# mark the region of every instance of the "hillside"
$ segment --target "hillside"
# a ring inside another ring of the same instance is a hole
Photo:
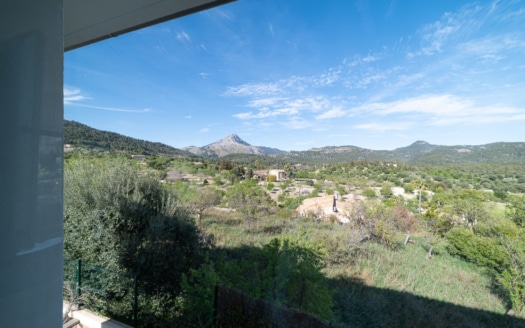
[[[415,165],[445,165],[449,164],[460,165],[525,165],[525,142],[501,142],[482,145],[469,145],[447,146],[434,145],[424,141],[417,141],[408,146],[390,150],[373,150],[350,145],[344,146],[330,146],[315,148],[304,151],[284,151],[274,148],[259,146],[253,146],[234,133],[222,139],[203,147],[191,146],[179,149],[160,143],[141,140],[125,136],[112,132],[98,130],[77,122],[64,120],[64,143],[79,147],[93,148],[109,151],[122,151],[137,154],[211,158],[222,158],[233,161],[250,163],[256,160],[269,165],[283,163],[306,164],[325,164],[364,160],[372,162],[377,161],[399,162]]]
[[[409,146],[390,150],[374,150],[351,146],[331,146],[311,149],[306,151],[293,151],[280,154],[279,158],[286,162],[309,164],[320,164],[339,163],[358,160],[399,162],[417,165],[445,165],[449,164],[464,165],[484,164],[489,165],[525,165],[525,142],[516,142],[512,143],[504,142],[472,146],[445,146],[433,145],[423,141],[417,141]]]
[[[117,133],[99,130],[95,129],[83,124],[73,121],[64,120],[64,144],[70,144],[74,147],[83,147],[93,149],[99,149],[109,151],[113,151],[128,152],[133,154],[154,155],[176,156],[187,157],[197,157],[193,154],[161,143],[147,141],[131,138]]]
[[[441,146],[415,159],[414,164],[438,165],[451,164],[486,164],[509,165],[521,165],[525,164],[525,143],[521,142],[508,143],[503,142],[473,146],[466,145],[464,146]]]

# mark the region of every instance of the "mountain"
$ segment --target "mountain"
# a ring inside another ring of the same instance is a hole
[[[278,158],[285,162],[308,164],[320,164],[339,163],[358,160],[400,162],[416,165],[446,165],[450,164],[463,165],[477,165],[481,164],[494,165],[525,165],[525,142],[503,142],[473,146],[446,146],[434,145],[424,141],[416,141],[410,145],[392,150],[374,150],[352,146],[330,146],[312,149],[305,151],[292,151],[280,154]]]
[[[231,134],[220,140],[203,147],[190,146],[182,149],[196,155],[208,158],[213,158],[222,157],[233,154],[246,154],[266,156],[274,156],[284,152],[274,148],[253,146],[248,143],[235,134]]]
[[[446,165],[450,164],[461,165],[525,165],[525,142],[501,142],[482,145],[468,145],[446,146],[434,145],[424,141],[417,141],[408,146],[390,150],[374,150],[352,146],[329,146],[310,149],[306,151],[282,151],[278,149],[260,146],[253,146],[243,140],[237,134],[232,134],[218,141],[203,147],[190,146],[181,150],[158,142],[152,142],[136,139],[112,132],[98,130],[77,122],[64,120],[64,143],[79,147],[99,149],[110,151],[128,152],[133,154],[212,158],[225,157],[230,160],[248,162],[257,160],[275,163],[314,164],[322,164],[339,163],[359,160],[399,162],[417,165]]]
[[[433,145],[425,141],[421,141],[419,140],[410,145],[410,146],[398,148],[393,150],[392,152],[395,157],[402,161],[408,161],[408,162],[416,160],[421,157],[426,155],[430,153],[440,147],[437,145]]]
[[[438,165],[449,164],[490,164],[513,165],[525,165],[525,142],[499,142],[483,145],[441,146],[415,159],[414,164]]]
[[[64,144],[70,144],[74,147],[80,147],[110,151],[128,152],[133,154],[152,155],[156,156],[158,155],[187,157],[197,157],[193,154],[161,143],[147,141],[136,139],[112,132],[98,130],[83,124],[73,121],[64,120]]]

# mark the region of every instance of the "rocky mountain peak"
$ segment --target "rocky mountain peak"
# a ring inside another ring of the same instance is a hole
[[[240,144],[246,146],[251,146],[250,144],[243,140],[236,134],[231,134],[226,137],[212,144],[218,144],[225,143],[229,144],[231,143],[236,144]]]

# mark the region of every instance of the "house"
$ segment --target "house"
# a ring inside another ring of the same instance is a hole
[[[257,171],[253,171],[253,175],[252,175],[251,179],[258,180],[265,180],[267,175],[268,175],[268,171],[264,170],[259,170]]]
[[[136,160],[140,160],[142,161],[146,160],[146,156],[144,155],[131,155],[131,158]]]
[[[286,171],[285,171],[281,169],[273,169],[268,172],[268,175],[272,175],[276,176],[276,181],[280,181],[288,179],[287,178],[287,176]]]

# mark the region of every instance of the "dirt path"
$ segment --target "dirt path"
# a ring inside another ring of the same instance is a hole
[[[347,194],[339,198],[336,203],[337,212],[333,212],[333,195],[328,195],[317,197],[305,199],[301,205],[297,209],[298,212],[306,215],[307,212],[320,213],[326,218],[330,215],[335,215],[342,224],[346,224],[350,222],[350,217],[346,213],[351,209],[352,205],[361,200],[365,198],[363,196],[351,194]]]

